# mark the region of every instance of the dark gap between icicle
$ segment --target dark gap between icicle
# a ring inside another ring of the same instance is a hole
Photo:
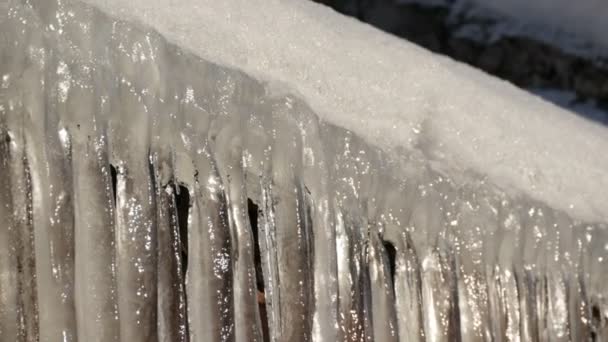
[[[186,274],[188,263],[188,220],[190,205],[190,197],[188,188],[180,184],[175,186],[175,201],[177,210],[179,235],[181,246],[182,268],[182,274]]]
[[[112,194],[114,202],[115,207],[116,206],[117,194],[117,170],[115,166],[110,164],[111,181],[112,185]]]
[[[396,262],[396,249],[392,243],[387,241],[383,241],[383,245],[386,252],[387,259],[389,263],[390,277],[390,281],[393,288],[394,289],[395,280]]]
[[[264,279],[262,269],[262,265],[260,249],[258,236],[259,236],[258,228],[259,208],[251,199],[248,199],[248,215],[253,236],[254,246],[254,258],[256,278],[256,284],[258,292],[258,305],[262,327],[263,337],[264,341],[269,341],[269,329],[268,322],[265,299]]]

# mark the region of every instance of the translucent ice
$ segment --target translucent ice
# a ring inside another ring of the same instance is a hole
[[[501,186],[511,178],[473,163],[463,170],[438,157],[448,140],[435,140],[436,122],[428,118],[409,128],[419,138],[410,146],[386,145],[319,118],[304,96],[295,96],[278,86],[222,64],[213,63],[170,42],[149,27],[117,19],[78,1],[14,1],[0,34],[0,341],[171,341],[579,341],[608,339],[608,231],[600,205],[603,194],[585,193],[590,209],[564,210],[565,199],[547,199],[548,194],[567,194],[574,189],[589,190],[589,185],[559,184],[555,164],[539,154],[547,169],[524,168],[516,157],[505,156],[512,166],[545,190],[539,193]],[[563,113],[539,103],[511,90],[516,106],[545,109],[556,118]],[[596,164],[596,169],[576,169],[604,184],[603,158],[595,162],[583,158],[579,167]],[[576,130],[589,129],[590,141],[602,141],[597,127],[574,120]],[[554,139],[555,129],[536,136]],[[456,118],[449,115],[437,120],[441,125]],[[551,192],[547,184],[564,187]],[[443,108],[419,107],[421,112]],[[462,111],[464,121],[473,120]]]

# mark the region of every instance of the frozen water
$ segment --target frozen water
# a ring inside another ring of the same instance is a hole
[[[377,56],[387,62],[411,52],[410,61],[392,65],[394,71],[407,70],[411,60],[433,70],[408,72],[413,90],[385,87],[401,81],[375,84],[377,76],[364,71],[350,83],[339,67],[323,79],[308,68],[339,63],[322,54],[288,84],[267,81],[273,66],[245,73],[232,63],[260,66],[260,54],[228,56],[230,50],[250,49],[246,43],[227,40],[206,46],[216,58],[195,51],[205,45],[187,46],[185,37],[171,43],[150,27],[118,19],[78,1],[14,1],[0,34],[0,341],[455,341],[600,341],[608,339],[608,229],[605,218],[606,157],[577,155],[608,145],[604,130],[466,68],[354,25],[365,37],[383,38]],[[314,57],[295,40],[272,63],[292,60],[296,65]],[[269,10],[288,5],[286,16],[307,16],[322,8],[272,1]],[[243,15],[241,25],[265,47],[264,33]],[[244,3],[236,1],[210,6],[199,12],[240,16],[221,9]],[[201,40],[227,38],[211,28],[215,22],[202,15],[211,31],[200,30]],[[370,103],[370,126],[347,130],[363,123],[365,105]],[[496,141],[520,136],[510,151]],[[379,105],[370,102],[394,99],[403,91],[404,99]],[[400,112],[380,120],[391,105]],[[132,2],[142,6],[142,19],[148,17],[144,2]],[[326,90],[311,93],[311,84]],[[483,165],[501,160],[499,168]],[[288,65],[278,73],[296,70]],[[180,11],[177,4],[167,11]]]

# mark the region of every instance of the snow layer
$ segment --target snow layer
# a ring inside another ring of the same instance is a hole
[[[608,186],[608,155],[602,153],[608,145],[608,130],[571,114],[510,85],[469,67],[440,56],[331,11],[320,5],[304,1],[288,0],[173,1],[119,0],[85,0],[114,15],[151,26],[172,42],[206,59],[240,69],[259,78],[280,84],[277,88],[299,93],[321,118],[353,131],[367,140],[388,150],[420,151],[440,168],[450,172],[471,171],[486,176],[503,189],[526,192],[535,198],[584,220],[607,220]]]

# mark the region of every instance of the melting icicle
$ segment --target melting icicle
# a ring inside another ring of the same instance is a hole
[[[169,44],[155,32],[110,17],[77,1],[13,1],[0,41],[0,341],[160,341],[195,342],[220,341],[602,341],[608,339],[608,228],[605,223],[585,224],[523,194],[508,193],[479,176],[440,171],[416,151],[387,154],[348,131],[321,121],[304,101],[292,95],[273,92],[269,86],[238,71],[211,63]]]

